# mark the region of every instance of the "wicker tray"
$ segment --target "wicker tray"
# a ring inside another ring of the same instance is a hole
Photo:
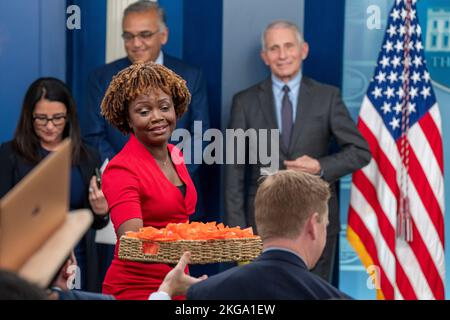
[[[183,240],[168,242],[164,242],[146,241],[125,236],[121,236],[120,241],[119,250],[118,254],[120,259],[143,262],[158,263],[176,264],[185,251],[191,251],[191,264],[202,264],[233,261],[249,261],[258,257],[262,249],[262,243],[260,237],[235,239],[213,240]]]

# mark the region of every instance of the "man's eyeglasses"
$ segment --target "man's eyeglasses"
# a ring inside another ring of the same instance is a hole
[[[67,117],[66,115],[56,115],[51,118],[49,118],[45,116],[34,116],[33,119],[37,125],[41,126],[45,126],[47,125],[49,121],[51,121],[53,125],[57,127],[62,125],[65,124]]]
[[[126,43],[134,40],[135,36],[136,37],[142,41],[147,40],[148,40],[160,31],[151,32],[153,31],[143,31],[135,35],[131,33],[127,32],[122,33],[122,37]]]

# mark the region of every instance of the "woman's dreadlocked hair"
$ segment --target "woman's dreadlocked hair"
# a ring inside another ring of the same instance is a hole
[[[101,113],[105,118],[109,122],[124,134],[132,132],[128,122],[128,106],[133,101],[141,94],[147,94],[152,89],[160,89],[172,98],[177,118],[180,118],[186,111],[191,99],[191,95],[186,85],[185,80],[169,69],[161,65],[151,62],[134,64],[119,72],[112,80],[103,99],[101,106]]]

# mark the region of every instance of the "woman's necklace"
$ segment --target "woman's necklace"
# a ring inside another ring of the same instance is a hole
[[[158,162],[161,166],[162,163],[162,167],[166,168],[165,167],[167,166],[169,159],[168,157],[164,162],[163,160],[161,164],[161,161],[158,160]]]

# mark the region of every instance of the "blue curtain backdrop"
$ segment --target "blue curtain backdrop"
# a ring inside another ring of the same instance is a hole
[[[184,37],[183,55],[184,61],[192,65],[199,67],[203,70],[207,84],[210,120],[210,127],[220,129],[221,127],[221,95],[222,61],[222,19],[223,13],[222,0],[184,0],[184,18],[183,39]],[[206,201],[204,200],[205,210],[208,214],[205,220],[210,221],[219,221],[222,212],[220,192],[221,180],[221,167],[217,165],[208,166],[204,165],[201,167],[202,187],[203,194]]]
[[[342,90],[343,60],[344,29],[345,7],[345,0],[324,0],[320,1],[305,1],[305,7],[304,38],[308,42],[310,49],[309,55],[304,64],[303,73],[321,82],[336,86]],[[332,283],[334,286],[339,287],[339,262],[340,242],[338,237]],[[338,150],[337,144],[333,141],[330,145],[330,152],[334,152]],[[337,189],[337,196],[340,200],[340,186],[338,182]],[[342,218],[342,211],[347,209],[340,207],[340,213]]]
[[[67,46],[66,50],[67,58],[67,82],[71,89],[77,105],[80,119],[83,119],[84,107],[84,94],[86,91],[86,85],[89,74],[96,68],[104,64],[105,60],[106,36],[106,0],[97,0],[93,1],[87,0],[67,0],[67,6],[76,5],[80,8],[81,14],[81,29],[67,30]]]
[[[0,143],[12,139],[21,109],[23,98],[27,89],[33,81],[42,76],[50,76],[65,80],[66,75],[65,68],[66,61],[65,50],[66,10],[65,3],[58,0],[17,0],[15,1],[0,1],[0,118]]]

